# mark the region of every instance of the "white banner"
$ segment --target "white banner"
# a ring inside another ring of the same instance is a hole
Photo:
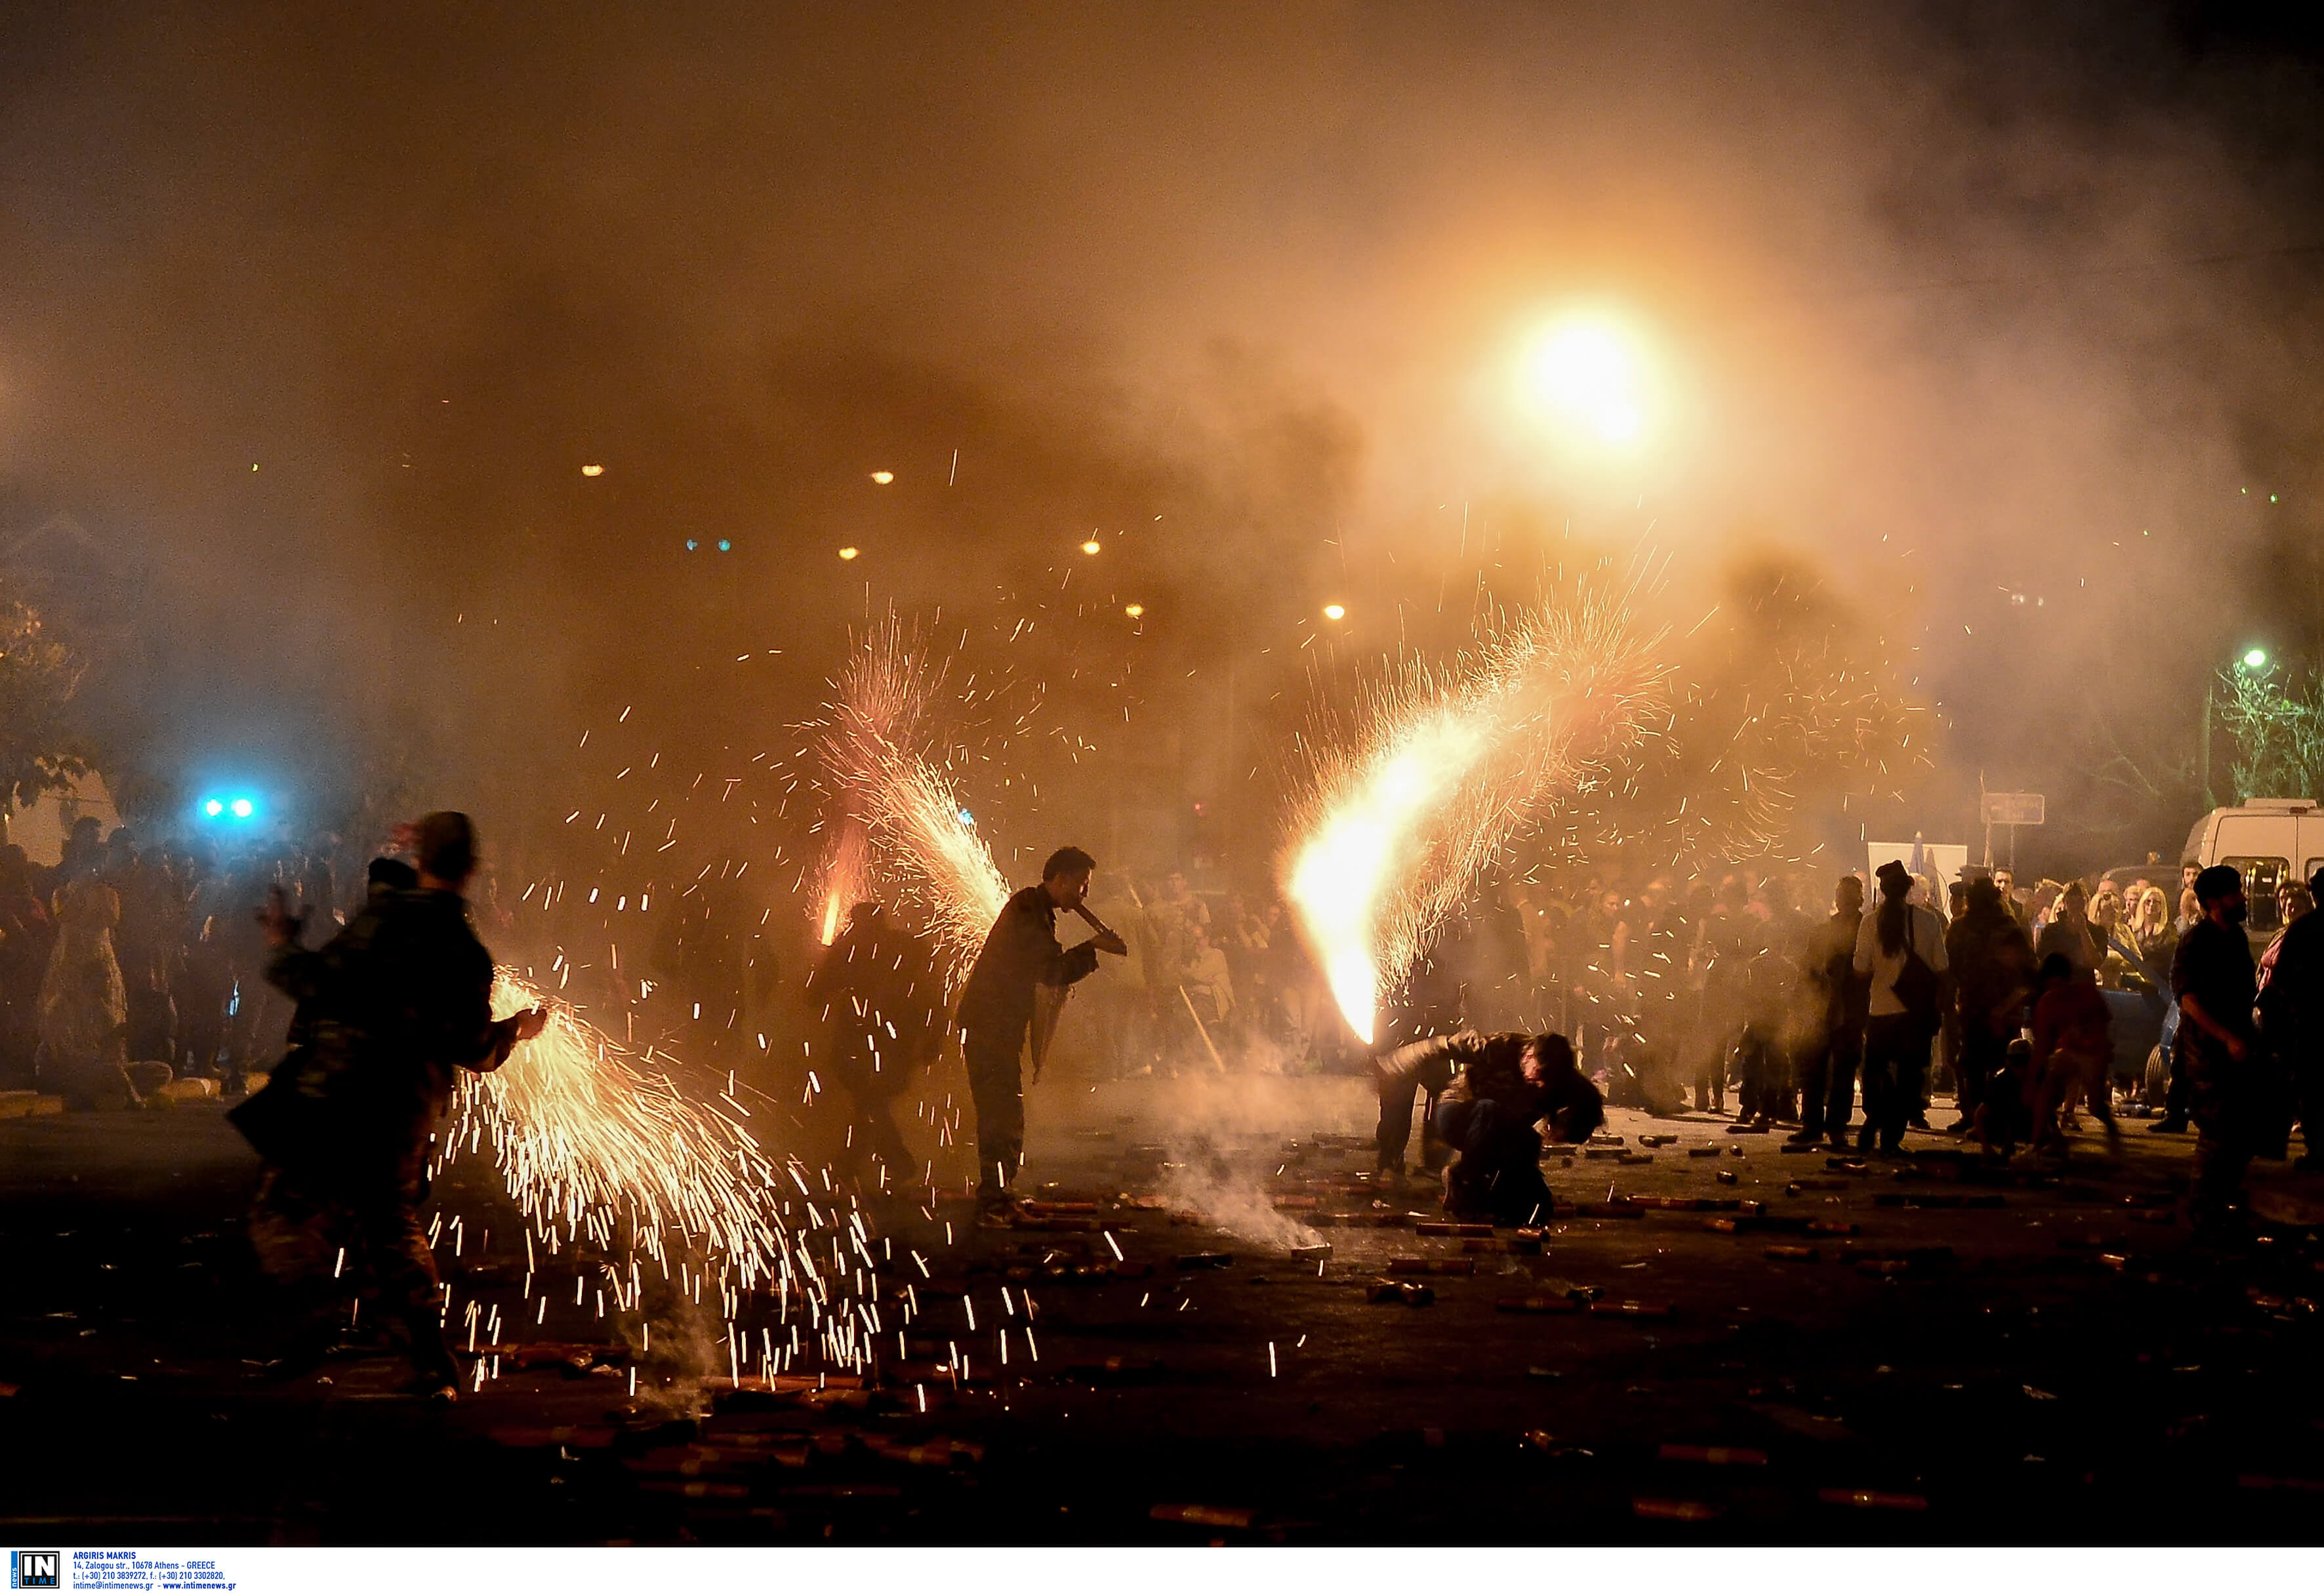
[[[1868,897],[1877,896],[1877,882],[1872,879],[1880,866],[1893,860],[1903,863],[1911,873],[1929,879],[1934,887],[1935,898],[1929,905],[1945,913],[1950,885],[1960,879],[1968,863],[1969,850],[1966,844],[1928,843],[1917,839],[1904,843],[1878,841],[1868,842]]]

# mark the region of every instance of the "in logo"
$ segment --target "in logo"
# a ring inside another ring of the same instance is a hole
[[[60,1589],[60,1552],[51,1551],[19,1551],[11,1553],[11,1589]]]

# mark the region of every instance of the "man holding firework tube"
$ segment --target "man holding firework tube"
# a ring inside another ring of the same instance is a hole
[[[1093,857],[1075,846],[1056,851],[1044,865],[1042,883],[1016,891],[999,914],[971,970],[956,1013],[977,1120],[982,1215],[1004,1223],[1014,1211],[1015,1200],[1010,1187],[1021,1163],[1024,1120],[1020,1058],[1035,1016],[1037,986],[1066,987],[1094,972],[1098,952],[1124,956],[1128,946],[1084,906],[1095,866]],[[1058,941],[1055,923],[1061,909],[1076,912],[1098,933],[1068,951]]]

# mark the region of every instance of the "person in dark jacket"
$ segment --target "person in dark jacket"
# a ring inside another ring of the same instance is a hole
[[[276,1281],[289,1304],[291,1327],[278,1371],[285,1377],[309,1369],[329,1351],[339,1334],[340,1302],[333,1276],[339,1247],[347,1242],[346,1214],[337,1196],[337,1177],[343,1166],[343,1122],[355,1033],[341,1012],[346,987],[367,955],[388,902],[418,887],[418,871],[401,860],[382,857],[369,864],[366,903],[327,943],[311,952],[300,944],[301,929],[314,917],[312,908],[291,920],[288,937],[270,960],[267,976],[294,1004],[284,1055],[270,1072],[267,1084],[226,1114],[259,1153],[263,1162],[246,1229],[262,1270]],[[278,886],[269,909],[289,910]]]
[[[2324,1164],[2324,912],[2310,911],[2293,921],[2280,936],[2273,975],[2258,996],[2258,1010],[2265,1038],[2290,1075],[2306,1151],[2295,1164],[2300,1172],[2314,1172]],[[2324,869],[2319,869],[2309,881],[2311,897],[2324,903]]]
[[[2007,1046],[2020,1030],[2033,969],[2033,954],[2025,933],[2007,910],[1997,886],[1988,879],[1969,883],[1963,912],[1946,931],[1947,955],[1953,973],[1960,1039],[1956,1068],[1956,1099],[1962,1119],[1950,1128],[1955,1134],[1973,1129],[1987,1083],[2003,1067]]]
[[[487,1073],[505,1062],[516,1044],[540,1032],[548,1011],[537,1007],[496,1021],[490,1015],[494,963],[470,926],[464,892],[476,864],[474,828],[464,813],[426,815],[415,830],[419,886],[383,899],[367,953],[331,978],[315,979],[298,961],[322,954],[300,952],[285,898],[272,893],[260,921],[271,949],[270,978],[287,992],[317,990],[324,1018],[343,1027],[350,1055],[341,1166],[332,1183],[345,1212],[350,1251],[375,1280],[384,1312],[405,1326],[417,1376],[410,1391],[439,1399],[456,1398],[459,1372],[439,1323],[433,1254],[419,1220],[429,1140],[459,1069]]]
[[[2266,1138],[2265,1060],[2253,1018],[2257,972],[2244,929],[2246,909],[2241,875],[2228,865],[2213,865],[2200,871],[2194,885],[2201,915],[2182,935],[2172,973],[2181,1015],[2179,1039],[2188,1073],[2191,1115],[2199,1132],[2190,1213],[2197,1226],[2215,1230],[2227,1222],[2250,1163]]]
[[[1797,1070],[1803,1099],[1801,1128],[1789,1139],[1792,1144],[1812,1145],[1828,1136],[1835,1148],[1846,1150],[1870,990],[1869,978],[1856,974],[1851,963],[1863,916],[1865,886],[1859,876],[1842,875],[1834,889],[1834,911],[1811,937],[1802,972],[1805,1000],[1811,1007]]]
[[[944,1023],[942,985],[927,940],[896,921],[874,900],[853,906],[846,926],[827,947],[806,984],[811,1005],[827,1027],[828,1042],[822,1059],[852,1101],[853,1114],[844,1163],[853,1173],[872,1160],[884,1166],[881,1184],[909,1173],[909,1157],[894,1120],[891,1104],[935,1054],[942,1040]]]
[[[1068,950],[1062,946],[1055,931],[1057,912],[1079,906],[1087,894],[1096,864],[1089,853],[1070,845],[1053,853],[1044,866],[1042,883],[1016,891],[999,913],[970,972],[955,1013],[978,1122],[979,1202],[985,1216],[1005,1222],[1016,1205],[1010,1186],[1021,1164],[1024,1121],[1020,1057],[1035,1016],[1037,987],[1065,988],[1093,972],[1099,952],[1126,957],[1127,945],[1110,930]]]
[[[1465,1031],[1408,1044],[1385,1055],[1375,1066],[1381,1108],[1376,1144],[1382,1170],[1401,1172],[1416,1095],[1424,1092],[1435,1101],[1431,1120],[1434,1138],[1453,1159],[1443,1175],[1447,1211],[1507,1223],[1536,1222],[1551,1211],[1550,1194],[1537,1166],[1544,1138],[1534,1126],[1547,1120],[1553,1142],[1573,1143],[1587,1139],[1604,1121],[1603,1097],[1577,1066],[1572,1045],[1564,1036]]]

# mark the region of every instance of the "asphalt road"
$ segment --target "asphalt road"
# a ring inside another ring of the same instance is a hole
[[[643,1356],[580,1310],[503,1332],[579,1348],[569,1361],[513,1366],[447,1408],[395,1397],[392,1360],[350,1359],[305,1380],[272,1379],[271,1303],[238,1231],[256,1166],[216,1106],[0,1122],[0,1445],[11,1460],[0,1523],[78,1543],[2259,1543],[2310,1541],[2324,1488],[2316,1236],[2283,1228],[2230,1251],[2195,1246],[2174,1206],[2192,1147],[2132,1130],[2117,1160],[2091,1135],[2053,1179],[1982,1172],[1940,1136],[1915,1136],[1911,1164],[1836,1166],[1710,1119],[1612,1115],[1624,1146],[1547,1165],[1562,1208],[1539,1237],[1425,1234],[1428,1194],[1370,1185],[1364,1092],[1350,1081],[1271,1083],[1204,1137],[1167,1130],[1162,1086],[1105,1084],[1037,1098],[1029,1179],[1063,1209],[1041,1230],[976,1230],[958,1202],[879,1206],[881,1232],[932,1259],[924,1310],[875,1387],[718,1391]],[[516,1227],[484,1166],[465,1167],[438,1194],[472,1225]],[[448,1267],[457,1298],[517,1308],[518,1282],[489,1258]],[[1432,1304],[1370,1299],[1383,1277],[1429,1286]],[[2279,1164],[2260,1173],[2281,1195],[2297,1188]],[[1330,1243],[1328,1260],[1294,1258],[1300,1241]],[[966,1353],[964,1385],[931,1373]],[[1580,1215],[1612,1193],[1625,1216]],[[1630,1198],[1734,1206],[1642,1209]]]

